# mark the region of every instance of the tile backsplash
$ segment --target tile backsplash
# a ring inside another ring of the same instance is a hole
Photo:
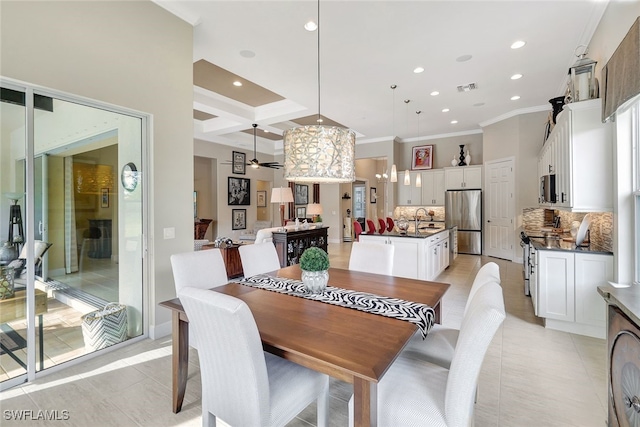
[[[607,251],[612,251],[613,243],[613,214],[609,212],[591,213],[590,236],[591,244]],[[523,210],[523,222],[522,228],[528,235],[539,235],[541,228],[546,227],[545,222],[545,211],[549,211],[548,209],[538,208],[527,208]],[[576,213],[557,210],[553,214],[560,216],[560,228],[566,229],[570,229],[573,221],[581,222],[586,213]]]
[[[393,218],[397,219],[403,216],[407,219],[412,219],[415,217],[415,213],[417,209],[424,208],[427,212],[432,211],[434,212],[433,221],[445,221],[445,210],[443,206],[397,206],[393,212]],[[421,216],[425,214],[421,210]]]

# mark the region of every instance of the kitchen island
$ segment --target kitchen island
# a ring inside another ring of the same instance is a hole
[[[413,232],[403,233],[394,232],[381,234],[360,234],[359,241],[363,242],[394,245],[393,276],[425,280],[433,280],[449,266],[449,229],[432,227],[422,228],[418,233]]]

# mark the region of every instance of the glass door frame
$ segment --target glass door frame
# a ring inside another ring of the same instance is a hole
[[[0,76],[0,87],[23,92],[25,96],[25,213],[24,223],[26,239],[24,243],[27,251],[27,265],[34,265],[34,236],[37,231],[35,221],[35,180],[34,95],[40,95],[133,117],[141,120],[141,158],[143,163],[138,171],[140,180],[144,183],[142,198],[142,281],[142,334],[104,349],[81,356],[67,362],[38,371],[37,359],[36,334],[37,323],[35,313],[35,269],[27,268],[26,286],[27,304],[26,310],[27,334],[27,372],[0,383],[0,391],[25,383],[69,367],[76,364],[147,338],[149,334],[149,318],[150,308],[148,239],[151,222],[149,214],[150,196],[152,192],[150,176],[151,167],[150,152],[153,118],[150,114],[43,87],[13,79]]]

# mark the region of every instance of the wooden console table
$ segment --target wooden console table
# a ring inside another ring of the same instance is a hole
[[[243,271],[242,264],[238,248],[241,245],[234,244],[234,245],[217,248],[220,249],[225,264],[227,275],[229,279],[238,277],[243,276],[244,272]],[[203,250],[216,248],[213,244],[207,244],[202,246]]]
[[[306,249],[313,246],[321,248],[327,252],[327,241],[328,227],[320,227],[322,228],[294,231],[289,230],[282,232],[274,231],[272,234],[273,238],[273,242],[276,248],[280,262],[282,268],[299,263],[299,258]]]

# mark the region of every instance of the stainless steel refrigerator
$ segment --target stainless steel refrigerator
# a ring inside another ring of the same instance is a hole
[[[458,226],[458,253],[482,255],[482,190],[447,190],[445,196],[445,224],[447,228]]]

